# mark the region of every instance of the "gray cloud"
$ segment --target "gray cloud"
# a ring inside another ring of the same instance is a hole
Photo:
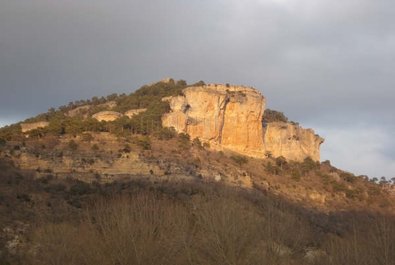
[[[282,110],[291,118],[316,129],[328,139],[323,148],[323,159],[333,160],[346,169],[377,175],[394,175],[394,155],[390,147],[395,145],[391,137],[395,122],[395,96],[393,70],[395,66],[395,2],[387,0],[351,0],[343,1],[319,0],[210,0],[193,1],[125,0],[64,0],[54,1],[50,0],[20,1],[0,0],[0,124],[6,124],[45,111],[50,107],[68,103],[68,101],[116,92],[130,92],[142,85],[169,76],[194,81],[218,82],[251,85],[261,90],[267,98],[269,107]],[[371,156],[364,156],[369,162],[358,163],[352,150],[363,148],[367,139],[374,139],[366,145]],[[371,149],[376,142],[379,147]]]

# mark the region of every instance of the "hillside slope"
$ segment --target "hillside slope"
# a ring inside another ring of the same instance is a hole
[[[394,211],[394,189],[391,183],[383,181],[379,184],[374,183],[365,176],[357,176],[333,167],[328,161],[321,163],[300,152],[301,148],[307,151],[295,129],[300,125],[289,121],[282,113],[270,110],[263,112],[264,100],[260,93],[251,88],[229,86],[205,85],[203,81],[189,86],[185,81],[168,79],[141,88],[129,95],[112,94],[105,98],[94,98],[71,103],[20,123],[0,129],[1,157],[11,159],[20,168],[31,171],[42,177],[50,175],[59,178],[72,177],[89,182],[95,181],[108,182],[121,179],[146,178],[154,181],[183,180],[199,180],[205,182],[220,182],[234,186],[267,191],[301,203],[309,207],[317,207],[326,211],[333,209],[367,208],[378,211]],[[219,125],[211,118],[220,113],[221,98],[227,104],[226,115],[221,119],[228,122]],[[171,120],[172,115],[176,117],[180,115],[184,117],[185,125],[175,124]],[[297,154],[298,160],[287,159],[280,154]],[[280,135],[280,142],[263,142],[267,138],[277,139],[274,135]],[[252,115],[257,122],[253,127],[248,120]],[[254,157],[244,156],[259,151],[264,157],[252,155]],[[280,146],[282,151],[277,146],[268,151],[269,143]],[[256,136],[263,133],[264,136],[261,143]],[[232,129],[231,122],[239,129]],[[217,111],[209,112],[212,107]],[[222,128],[219,135],[217,128]],[[278,130],[282,133],[271,133]],[[194,118],[194,122],[187,121]]]
[[[170,79],[142,87],[129,95],[112,94],[105,98],[94,98],[71,103],[19,123],[0,129],[0,264],[145,264],[367,264],[393,264],[395,249],[395,200],[394,185],[384,180],[378,183],[363,176],[357,176],[332,166],[329,161],[319,162],[317,156],[311,158],[307,155],[317,152],[322,139],[286,118],[281,112],[263,109],[262,96],[256,96],[256,113],[251,108],[248,93],[231,86],[207,86],[202,82],[188,86],[185,81],[174,81]],[[301,138],[304,131],[318,141],[312,151],[301,151]],[[223,122],[205,127],[202,118],[210,123],[216,112]],[[221,110],[219,100],[210,102],[207,93],[223,99],[227,106]],[[182,117],[185,123],[174,123],[174,117]],[[239,127],[235,131],[232,137],[232,125]],[[236,135],[248,138],[231,138]]]

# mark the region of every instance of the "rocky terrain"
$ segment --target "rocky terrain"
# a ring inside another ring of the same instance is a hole
[[[237,86],[211,84],[211,85],[189,87],[183,91],[183,95],[163,99],[169,101],[171,112],[164,115],[162,124],[167,127],[174,127],[177,132],[187,133],[193,138],[198,138],[218,150],[228,149],[247,156],[262,158],[272,155],[276,157],[282,156],[289,160],[302,161],[308,157],[316,161],[320,160],[319,146],[324,140],[314,133],[313,129],[304,129],[297,125],[288,122],[262,123],[265,107],[265,99],[258,90],[253,88]]]

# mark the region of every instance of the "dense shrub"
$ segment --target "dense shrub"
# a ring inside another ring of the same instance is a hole
[[[317,169],[319,167],[320,163],[313,160],[309,157],[306,157],[302,163],[301,164],[301,169],[304,174],[314,169]]]
[[[248,161],[247,157],[240,155],[232,155],[230,158],[236,163],[240,166],[242,166],[242,165],[247,163]]]
[[[275,110],[267,109],[264,111],[263,118],[263,123],[278,122],[288,122],[288,118],[281,112]]]

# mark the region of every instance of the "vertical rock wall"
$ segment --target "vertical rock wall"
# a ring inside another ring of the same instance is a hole
[[[300,161],[307,157],[309,157],[316,161],[320,161],[320,146],[324,139],[315,134],[312,129],[303,129],[298,125],[282,122],[271,122],[266,125],[264,136],[264,140],[266,152],[268,152],[275,157],[283,156],[290,160]]]
[[[256,90],[251,88],[219,85],[209,85],[201,87],[190,87],[184,90],[184,96],[173,97],[168,99],[170,104],[171,112],[163,116],[163,125],[167,127],[174,127],[176,131],[188,133],[192,139],[198,137],[204,142],[209,142],[213,147],[218,149],[223,148],[242,153],[246,155],[260,157],[264,156],[261,120],[265,102],[264,97]]]
[[[216,85],[206,85],[197,87],[190,87],[183,90],[184,95],[175,97],[165,98],[169,103],[171,111],[163,116],[162,121],[164,127],[174,127],[177,132],[188,133],[192,139],[198,138],[204,142],[208,142],[214,149],[228,149],[249,156],[262,158],[269,153],[276,157],[283,156],[288,159],[300,161],[309,156],[315,160],[319,160],[319,147],[323,140],[310,129],[305,129],[289,123],[270,123],[263,127],[262,120],[265,107],[265,99],[258,90],[249,87]]]

